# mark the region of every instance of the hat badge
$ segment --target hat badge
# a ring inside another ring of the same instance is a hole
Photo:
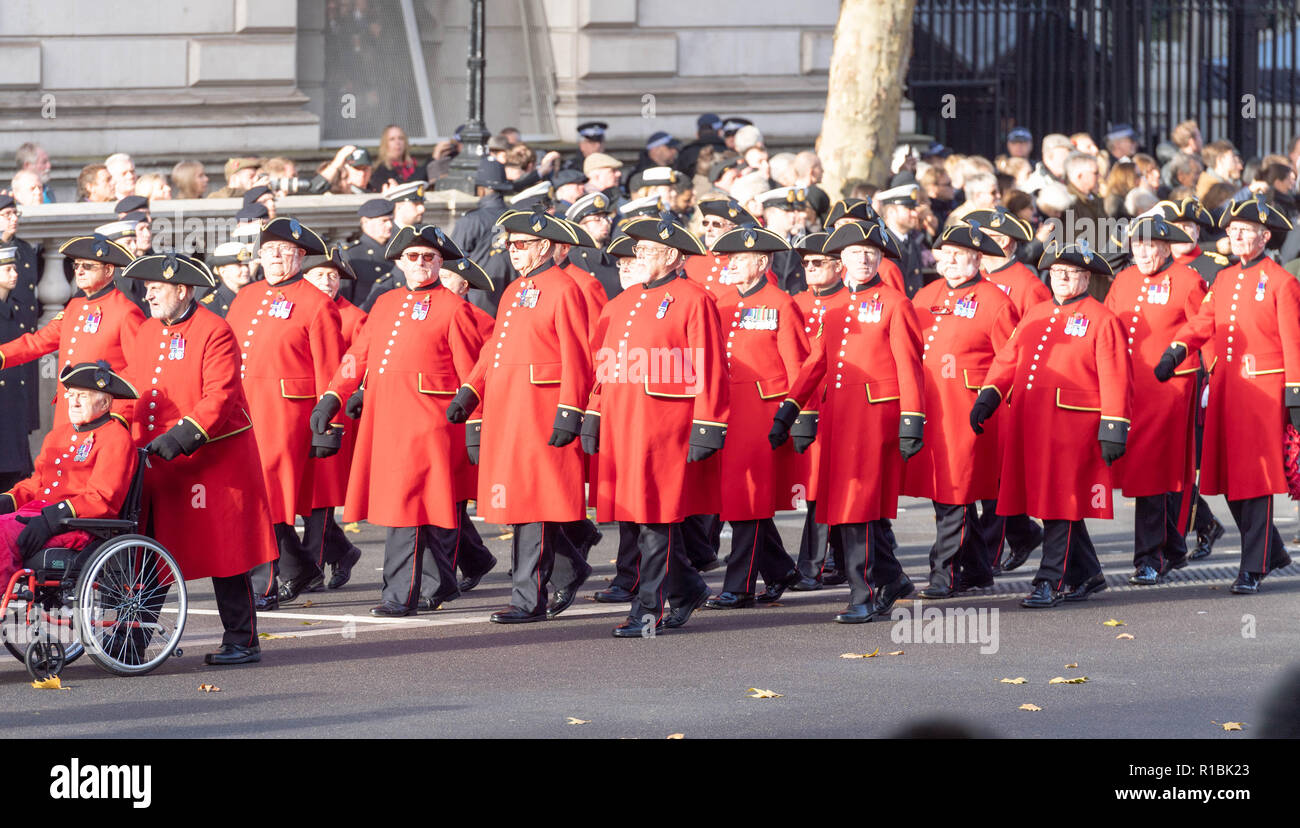
[[[97,245],[94,249],[94,253],[96,257],[102,257],[106,255],[106,248],[102,245]]]
[[[534,232],[541,231],[544,225],[543,219],[539,216],[534,219],[531,226]]]
[[[302,229],[300,223],[295,219],[291,219],[289,223],[290,229],[290,233],[293,239],[296,240],[301,236]]]
[[[593,200],[593,205],[599,209],[603,209],[606,205],[606,201],[604,197],[598,194]]]
[[[163,273],[164,278],[169,280],[174,274],[174,270],[172,266],[168,265],[168,266],[164,268]]]
[[[1003,222],[1003,216],[999,213],[995,213],[993,217],[990,222],[990,227],[996,227],[1000,226]]]
[[[738,213],[737,209],[733,206],[728,206],[728,217],[734,218]]]
[[[755,234],[751,229],[744,232],[744,240],[743,245],[747,248],[752,248],[755,244]]]
[[[671,233],[671,228],[667,227],[664,227],[660,229],[658,234],[660,239],[666,240],[670,237]]]
[[[107,383],[106,380],[101,377],[96,379],[96,383],[97,387],[102,388],[106,387]]]
[[[420,185],[422,186],[417,187],[416,192],[417,196],[423,197],[425,192],[424,186]]]

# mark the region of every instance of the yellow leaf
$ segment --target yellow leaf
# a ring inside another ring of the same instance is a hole
[[[304,608],[308,608],[313,606],[315,604],[310,600],[305,600],[302,606]]]
[[[511,540],[514,536],[514,531],[505,531],[496,538],[499,540]]]
[[[876,650],[870,653],[865,653],[861,654],[855,653],[844,653],[839,658],[846,659],[870,658],[879,655],[879,647]]]
[[[893,651],[886,654],[889,656],[899,656],[904,655],[904,650],[897,650],[899,651]]]
[[[612,559],[608,562],[611,564],[616,564],[617,562],[617,560],[616,559]]]
[[[1134,640],[1134,636],[1130,634],[1126,633],[1121,633],[1116,636],[1116,640]]]
[[[343,528],[346,533],[360,534],[359,522],[345,523]]]
[[[53,689],[58,690],[67,689],[62,686],[59,676],[51,676],[43,680],[35,681],[31,682],[31,686],[36,689]]]
[[[1243,730],[1243,723],[1235,722],[1225,722],[1222,726],[1225,731],[1239,731]]]
[[[1034,712],[1040,711],[1043,709],[1036,705],[1027,703],[1022,705],[1017,709]]]
[[[685,737],[683,733],[674,733],[667,736],[666,738],[670,740],[684,739]]]
[[[772,601],[774,602],[768,602],[762,606],[769,607],[781,607],[785,605],[780,602]]]
[[[1089,680],[1086,676],[1082,676],[1068,679],[1060,676],[1051,679],[1048,683],[1051,684],[1080,684],[1085,683]]]
[[[1065,669],[1077,669],[1079,665],[1078,665],[1077,661],[1073,663],[1069,663],[1065,665]]]
[[[214,685],[205,683],[198,686],[198,690],[204,692],[219,692],[222,690]]]
[[[1125,626],[1125,622],[1113,619],[1111,619],[1101,623],[1103,623],[1103,625],[1112,627]]]
[[[1023,677],[1019,677],[1015,678],[1001,678],[1000,683],[1014,684],[1018,685],[1027,683],[1027,679]]]
[[[762,699],[770,699],[779,698],[783,695],[769,690],[754,688],[750,687],[747,691],[749,695],[748,697]]]
[[[302,621],[301,625],[305,626],[309,626],[316,625],[322,622],[310,621]]]
[[[259,638],[268,640],[279,639],[287,639],[294,638],[297,636],[287,635],[280,635],[262,632],[258,634]]]
[[[572,717],[567,717],[566,722],[567,725],[581,725],[586,724],[590,722],[590,720],[583,720],[578,718]]]

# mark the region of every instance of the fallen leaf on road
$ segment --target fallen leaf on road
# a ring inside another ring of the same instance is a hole
[[[770,699],[779,698],[783,695],[769,690],[754,688],[748,688],[748,697],[760,699]]]
[[[897,650],[899,651],[893,651],[886,654],[889,656],[899,656],[904,655],[904,650]]]
[[[287,639],[294,638],[297,636],[287,635],[280,635],[262,632],[258,634],[259,638],[268,640],[279,639]]]
[[[566,722],[567,725],[581,725],[585,724],[590,723],[590,720],[583,720],[578,718],[572,717],[567,717]]]
[[[1060,676],[1051,679],[1048,683],[1051,684],[1079,684],[1086,683],[1089,679],[1085,676],[1077,677],[1068,679]]]
[[[611,564],[616,564],[617,562],[617,560],[616,559],[613,559],[609,560],[610,565]]]
[[[36,689],[51,689],[60,690],[67,689],[62,686],[59,676],[51,676],[45,679],[31,682],[31,686]]]
[[[1225,731],[1239,731],[1243,730],[1243,723],[1235,722],[1225,722],[1222,726]]]
[[[879,647],[876,650],[870,653],[865,653],[861,654],[855,653],[844,653],[840,655],[840,658],[845,659],[850,659],[869,658],[877,656],[879,653]]]
[[[1116,640],[1134,640],[1134,636],[1130,634],[1126,633],[1122,633],[1116,636]]]
[[[1125,622],[1113,619],[1111,619],[1101,623],[1106,626],[1112,627],[1125,626]]]
[[[315,625],[321,623],[316,621],[302,621],[300,625],[306,626],[310,626]]]
[[[680,739],[684,739],[685,737],[683,733],[674,733],[667,736],[666,738],[670,740]]]
[[[1043,709],[1037,705],[1026,703],[1028,704],[1023,704],[1017,709],[1034,712],[1040,711]]]
[[[1065,664],[1065,669],[1077,669],[1079,665],[1076,661],[1072,663]]]
[[[304,608],[308,608],[314,606],[314,603],[310,600],[305,600],[302,606]]]
[[[204,683],[198,686],[198,690],[204,692],[220,692],[221,688],[211,684]]]
[[[350,523],[346,523],[343,527],[344,531],[348,533],[359,534],[361,530],[358,522],[354,522]]]
[[[781,607],[785,605],[780,602],[772,601],[774,602],[768,602],[762,606],[771,607]]]
[[[1027,679],[1023,677],[1019,677],[1015,678],[1001,678],[1000,683],[1014,684],[1018,685],[1027,683]]]

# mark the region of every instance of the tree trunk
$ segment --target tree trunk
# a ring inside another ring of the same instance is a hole
[[[886,185],[890,176],[889,166],[898,131],[899,113],[907,67],[911,54],[915,0],[843,0],[835,32],[829,71],[828,93],[822,129],[817,145],[824,169],[824,179],[820,186],[833,198],[839,198],[843,183],[853,179],[866,179],[879,186]]]

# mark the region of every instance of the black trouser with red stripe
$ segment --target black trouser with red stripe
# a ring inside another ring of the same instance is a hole
[[[212,578],[217,609],[224,629],[222,643],[247,647],[258,644],[252,582],[248,572],[233,576]]]
[[[557,548],[568,543],[563,537],[562,524],[553,522],[533,522],[513,525],[512,554],[513,578],[510,606],[531,614],[537,614],[545,611],[548,600],[548,585],[557,561]]]
[[[691,564],[684,551],[684,546],[673,538],[681,534],[681,524],[659,523],[655,524],[634,524],[637,530],[636,547],[639,554],[639,567],[640,581],[630,611],[630,617],[635,620],[655,624],[663,617],[665,600],[673,607],[682,606],[709,589],[704,580]]]
[[[1043,531],[1029,516],[1022,514],[1011,516],[998,515],[996,511],[997,500],[980,500],[982,510],[980,523],[991,567],[1000,564],[1005,545],[1014,550],[1031,549],[1043,542]]]
[[[752,594],[755,590],[758,576],[762,574],[765,583],[771,584],[787,576],[796,565],[785,550],[773,518],[756,520],[730,521],[733,533],[723,585],[724,592]]]
[[[886,531],[879,525],[879,521],[870,521],[862,523],[841,524],[832,527],[832,531],[838,531],[845,556],[845,571],[850,587],[850,605],[874,603],[880,588],[895,582],[903,575],[903,571],[894,554],[893,547],[888,541]]]
[[[691,565],[697,569],[708,564],[717,559],[719,554],[722,523],[718,515],[693,515],[685,518],[679,525],[681,542]]]
[[[1241,535],[1242,547],[1240,571],[1257,574],[1265,574],[1290,562],[1290,557],[1285,550],[1283,539],[1273,523],[1273,495],[1228,501],[1230,511]]]
[[[626,521],[619,521],[619,543],[616,555],[615,566],[616,572],[610,583],[610,587],[620,587],[630,592],[635,592],[638,588],[640,580],[639,565],[639,551],[636,540],[639,536],[638,524]],[[680,538],[680,532],[675,535]]]
[[[321,574],[313,556],[306,552],[293,524],[287,523],[273,523],[273,528],[276,540],[278,553],[277,560],[259,565],[250,572],[254,590],[258,596],[271,596],[276,589],[276,577],[286,580],[305,580],[317,574]]]
[[[975,503],[961,505],[945,504],[935,501],[933,505],[936,518],[936,541],[930,551],[930,586],[948,589],[954,588],[960,580],[975,584],[987,583],[992,577],[992,570],[980,525]]]
[[[456,547],[459,533],[456,528],[444,528],[426,524],[412,527],[387,527],[384,556],[382,598],[386,602],[391,602],[415,609],[422,590],[428,588],[429,594],[447,596],[447,600],[459,594],[451,555]],[[426,558],[434,563],[430,569],[423,566]]]
[[[469,500],[464,500],[459,503],[458,528],[459,534],[458,547],[453,557],[453,563],[465,577],[480,577],[495,567],[497,561],[487,548],[468,514],[467,505]],[[421,592],[423,597],[430,597],[425,592],[422,588]]]
[[[323,569],[326,564],[336,564],[346,556],[354,546],[347,538],[343,530],[334,519],[334,507],[322,507],[313,509],[310,515],[304,519],[304,531],[302,545],[307,555],[315,560],[318,569]]]
[[[1188,550],[1182,533],[1178,531],[1177,521],[1182,499],[1181,493],[1169,493],[1162,495],[1135,497],[1134,558],[1134,568],[1150,567],[1161,573],[1186,559]]]
[[[1047,581],[1055,591],[1060,591],[1077,586],[1102,571],[1096,552],[1083,520],[1044,519],[1043,548],[1040,566],[1034,578],[1034,582]]]
[[[838,533],[832,532],[830,526],[815,521],[816,503],[808,500],[806,515],[797,563],[797,568],[804,578],[819,579],[829,563],[831,568],[842,571],[844,567],[844,556]]]

